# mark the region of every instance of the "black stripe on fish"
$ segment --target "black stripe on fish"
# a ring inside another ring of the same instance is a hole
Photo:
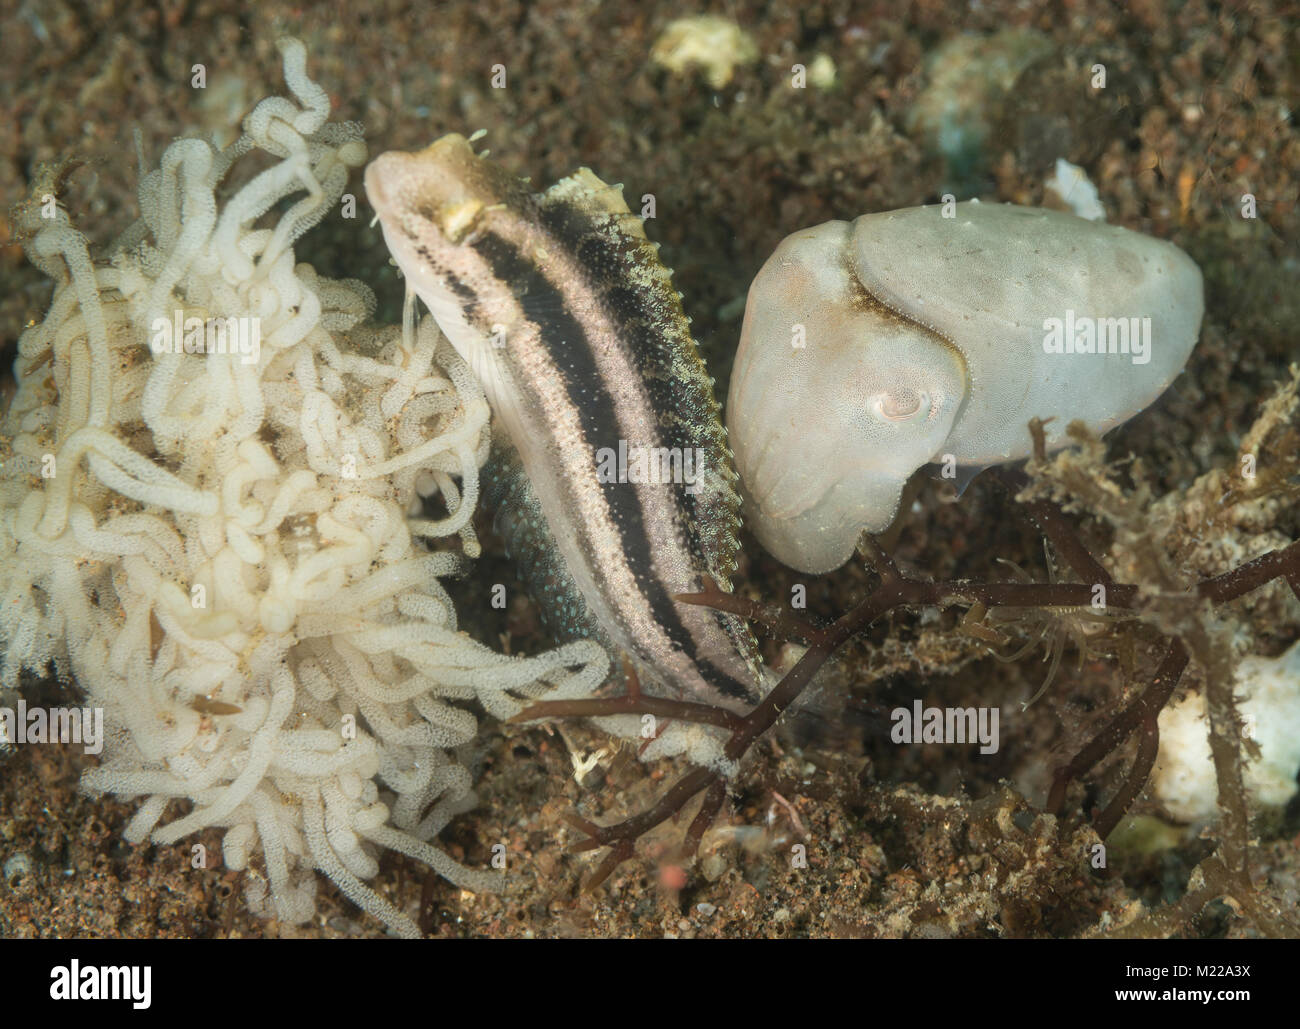
[[[496,280],[508,285],[560,373],[566,399],[582,425],[584,445],[591,455],[594,481],[596,451],[607,447],[617,451],[621,437],[614,401],[595,365],[587,333],[558,290],[537,266],[525,259],[516,246],[495,233],[485,232],[469,245],[489,265]],[[637,489],[625,483],[598,483],[611,525],[618,537],[623,560],[661,628],[674,647],[684,652],[698,667],[696,642],[680,618],[676,602],[655,572],[649,534]]]
[[[429,267],[433,269],[460,301],[467,321],[472,322],[476,321],[480,312],[479,299],[475,291],[448,268],[437,261],[426,247],[417,244],[416,252]]]
[[[539,213],[543,225],[559,242],[576,253],[581,266],[589,272],[591,292],[602,302],[611,320],[621,328],[653,408],[660,416],[660,443],[670,448],[709,450],[709,441],[701,429],[717,414],[707,403],[690,403],[697,398],[682,389],[682,383],[667,371],[678,357],[674,349],[681,341],[668,338],[663,331],[666,313],[655,293],[629,285],[626,269],[637,265],[636,242],[610,229],[609,222],[614,216],[601,212],[594,214],[569,204],[556,204],[543,206]],[[689,519],[697,518],[698,495],[684,492],[681,499]],[[691,540],[693,557],[704,559],[696,539]]]

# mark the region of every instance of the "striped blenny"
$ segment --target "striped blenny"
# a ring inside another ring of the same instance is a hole
[[[494,417],[494,470],[485,470],[484,498],[499,505],[497,524],[557,638],[597,637],[610,651],[616,668],[626,656],[648,692],[744,709],[767,689],[753,636],[743,621],[704,607],[681,604],[673,595],[701,590],[707,576],[727,591],[735,564],[739,510],[736,477],[713,389],[669,274],[621,194],[584,167],[540,194],[473,151],[467,139],[453,133],[417,153],[385,152],[367,167],[364,183],[396,265],[484,386]]]

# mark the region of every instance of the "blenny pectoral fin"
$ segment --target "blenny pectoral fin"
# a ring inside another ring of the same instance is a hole
[[[586,603],[561,554],[547,524],[536,493],[513,444],[503,434],[494,435],[491,457],[480,473],[481,495],[486,509],[493,512],[493,529],[503,540],[508,558],[514,562],[525,588],[538,606],[543,625],[559,643],[592,637],[608,649],[613,645]]]

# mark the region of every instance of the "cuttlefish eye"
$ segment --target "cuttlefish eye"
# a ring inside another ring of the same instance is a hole
[[[926,391],[906,388],[877,394],[871,399],[870,411],[878,420],[894,422],[923,419],[929,416],[933,405],[930,396]]]

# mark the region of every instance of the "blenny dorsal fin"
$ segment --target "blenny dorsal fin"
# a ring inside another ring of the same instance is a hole
[[[583,167],[557,181],[536,197],[539,205],[544,207],[556,204],[568,204],[577,203],[592,211],[599,209],[613,216],[627,216],[635,223],[635,227],[629,227],[626,232],[641,239],[647,239],[641,221],[632,215],[623,197],[623,185],[606,183],[589,168]]]

